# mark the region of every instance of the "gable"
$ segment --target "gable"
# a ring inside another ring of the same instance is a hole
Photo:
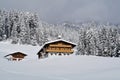
[[[49,43],[48,46],[71,46],[72,48],[72,44],[67,43],[62,41],[58,41],[58,42]]]
[[[59,44],[64,45],[71,45],[73,47],[77,46],[75,45],[77,44],[67,41],[63,40],[59,39],[61,40],[57,40],[49,42],[46,43],[45,46],[48,45],[52,44],[57,45],[61,45]]]

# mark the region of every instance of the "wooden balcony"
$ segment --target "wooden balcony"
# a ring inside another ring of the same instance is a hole
[[[73,53],[74,51],[73,50],[69,50],[57,49],[46,49],[46,52],[50,52],[57,53]]]

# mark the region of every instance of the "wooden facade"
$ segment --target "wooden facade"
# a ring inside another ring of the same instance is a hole
[[[77,45],[76,44],[63,40],[59,39],[59,40],[48,42],[44,45],[43,46],[38,53],[37,53],[39,58],[40,58],[44,56],[48,56],[48,54],[52,54],[51,55],[53,54],[58,55],[56,54],[60,55],[65,54],[63,55],[68,55],[73,53],[74,52],[73,48]]]
[[[26,54],[19,52],[14,52],[16,53],[9,54],[5,56],[4,57],[9,60],[14,61],[19,61],[23,59],[25,58],[23,57],[28,56]]]

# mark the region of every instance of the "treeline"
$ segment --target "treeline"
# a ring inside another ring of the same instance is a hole
[[[107,27],[101,26],[103,27],[89,28],[81,28],[79,32],[79,40],[77,50],[78,50],[76,54],[79,55],[94,55],[99,56],[114,57],[112,56],[118,57],[120,54],[120,28],[117,26],[111,27]]]
[[[7,40],[11,40],[11,43],[16,44],[25,44],[36,45],[40,45],[40,46],[44,44],[46,42],[53,39],[53,40],[58,38],[57,37],[61,34],[64,39],[72,41],[76,41],[77,40],[76,38],[78,37],[70,37],[78,34],[75,29],[66,27],[62,25],[57,25],[49,24],[40,20],[37,14],[28,12],[14,11],[15,10],[9,11],[0,10],[0,41]]]

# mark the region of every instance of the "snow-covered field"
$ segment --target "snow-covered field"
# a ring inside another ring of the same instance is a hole
[[[120,58],[110,58],[91,56],[77,56],[73,55],[67,56],[50,56],[49,58],[38,60],[37,57],[36,53],[38,52],[40,48],[39,46],[17,45],[10,44],[6,42],[0,42],[0,80],[120,80]],[[24,60],[20,61],[9,61],[4,58],[4,56],[11,53],[15,52],[17,51],[21,51],[28,54],[28,55]]]

